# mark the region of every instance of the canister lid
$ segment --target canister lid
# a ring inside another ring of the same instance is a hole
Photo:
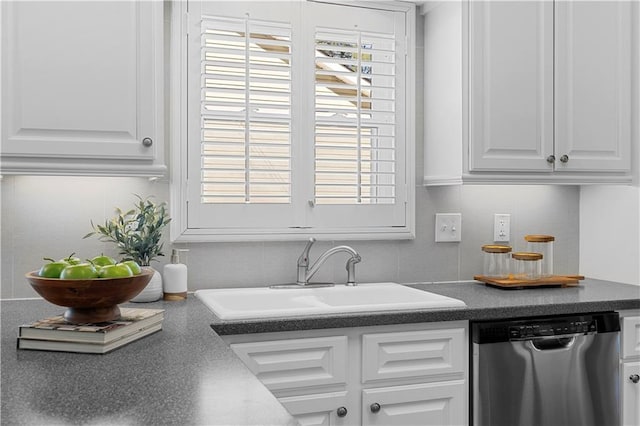
[[[482,251],[489,253],[508,253],[512,251],[512,247],[504,245],[483,245],[482,247]]]
[[[527,252],[514,252],[516,253],[512,253],[512,258],[518,260],[529,261],[533,261],[540,260],[544,257],[541,253]]]
[[[555,240],[555,237],[551,235],[525,235],[524,239],[528,242],[551,242]]]

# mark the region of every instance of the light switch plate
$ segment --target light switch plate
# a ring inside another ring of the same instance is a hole
[[[435,223],[435,242],[461,242],[461,213],[437,213]]]

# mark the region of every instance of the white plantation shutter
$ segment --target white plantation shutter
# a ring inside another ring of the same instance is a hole
[[[395,204],[395,40],[392,34],[379,34],[317,27],[315,37],[315,197],[317,204]]]
[[[187,200],[186,211],[188,227],[195,229],[213,229],[212,233],[232,234],[240,232],[254,233],[267,228],[286,228],[296,221],[296,208],[293,203],[294,180],[293,171],[293,136],[292,125],[294,48],[292,39],[294,8],[279,10],[270,2],[230,2],[207,1],[190,3],[189,10],[190,25],[188,52],[189,67],[188,88]]]
[[[202,25],[202,203],[291,203],[291,28],[287,25],[245,18],[241,19],[220,18],[203,16]]]
[[[300,1],[222,2],[189,2],[188,67],[186,113],[187,128],[185,196],[186,234],[219,236],[210,239],[233,239],[227,236],[240,235],[242,239],[282,238],[293,235],[387,234],[410,236],[412,214],[407,205],[408,186],[413,181],[407,155],[406,80],[407,6],[395,11]]]
[[[313,228],[365,232],[406,226],[408,222],[407,207],[407,180],[406,75],[406,15],[402,12],[326,4],[308,3],[305,22],[310,29],[313,46],[312,61],[314,80],[313,128],[314,136],[314,181],[313,196],[314,206],[307,214],[306,223]]]

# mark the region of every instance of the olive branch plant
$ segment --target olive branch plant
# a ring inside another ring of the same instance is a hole
[[[119,250],[119,254],[123,255],[127,259],[133,260],[142,266],[148,266],[157,256],[164,256],[161,239],[163,230],[171,220],[168,214],[166,201],[158,204],[150,200],[151,196],[143,199],[140,195],[133,194],[139,199],[134,208],[125,212],[119,208],[115,210],[116,216],[110,219],[105,220],[104,225],[91,223],[93,230],[82,238],[88,238],[97,234],[100,241],[115,243]]]

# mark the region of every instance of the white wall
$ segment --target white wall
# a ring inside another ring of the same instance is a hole
[[[579,191],[576,187],[550,186],[460,186],[426,189],[417,185],[417,239],[409,241],[349,241],[318,242],[311,252],[312,260],[332,245],[348,243],[361,253],[363,260],[355,269],[359,282],[393,281],[406,283],[472,279],[473,275],[482,272],[481,245],[492,242],[493,213],[512,213],[512,243],[515,249],[524,249],[523,236],[528,233],[550,233],[557,237],[555,248],[555,270],[559,273],[578,273],[578,223]],[[113,215],[115,207],[131,208],[136,200],[134,193],[144,196],[154,194],[157,201],[168,200],[168,184],[139,178],[96,178],[5,176],[0,183],[1,201],[1,278],[0,297],[5,298],[36,296],[24,278],[25,273],[39,268],[43,257],[61,258],[75,252],[85,259],[103,252],[113,256],[117,254],[112,244],[99,242],[96,238],[82,239],[91,229],[90,220],[99,223]],[[257,243],[197,243],[180,246],[191,249],[185,258],[189,271],[189,289],[242,286],[261,286],[295,281],[295,263],[304,242],[261,242]],[[434,215],[438,212],[462,212],[462,243],[434,243]],[[347,256],[337,255],[317,273],[316,280],[342,282],[346,280],[345,264]],[[154,265],[160,269],[168,260],[168,255]],[[169,255],[171,246],[167,245],[164,253]]]
[[[628,186],[595,186],[581,188],[580,197],[580,272],[590,277],[611,280],[640,285],[640,188]]]

